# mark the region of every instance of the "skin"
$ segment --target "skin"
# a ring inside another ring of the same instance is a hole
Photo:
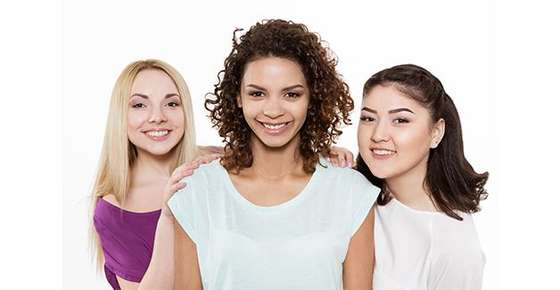
[[[300,140],[299,131],[305,121],[309,104],[309,90],[300,66],[291,60],[274,57],[267,57],[247,64],[238,97],[238,104],[243,110],[245,119],[252,131],[251,144],[253,155],[253,165],[242,170],[237,174],[230,173],[230,177],[235,187],[248,201],[261,206],[274,206],[285,202],[293,198],[305,187],[311,176],[303,171],[303,161],[298,148]],[[350,241],[347,256],[343,265],[343,273],[344,289],[371,289],[371,278],[373,274],[373,225],[374,219],[371,211],[360,228]],[[185,233],[182,246],[174,247],[182,249],[182,260],[186,266],[182,272],[177,272],[182,278],[182,289],[202,289],[196,254],[196,246]],[[168,233],[174,220],[169,208],[164,203],[156,235],[156,245],[154,249],[163,253],[154,254],[152,261],[164,255],[165,250],[173,247],[166,247],[159,245],[165,241],[160,232]],[[178,177],[182,170],[195,170],[191,168],[178,169],[169,181],[166,190],[166,200],[177,190],[185,186]],[[167,282],[160,281],[152,285],[158,285],[158,289],[170,289]],[[284,124],[282,128],[265,128],[270,125]],[[157,271],[150,264],[149,273]],[[154,274],[157,279],[165,276]]]
[[[165,157],[169,157],[171,151],[183,136],[185,128],[185,114],[181,104],[179,93],[173,81],[167,74],[160,70],[154,69],[146,69],[139,72],[132,85],[127,118],[127,131],[128,139],[136,146],[137,150],[153,158],[157,156]],[[165,136],[161,136],[166,140],[155,141],[149,134],[159,131],[163,133],[162,129],[168,132]]]
[[[132,85],[128,104],[127,125],[127,134],[130,141],[137,149],[138,157],[131,169],[131,182],[126,201],[120,205],[114,195],[110,194],[103,197],[107,201],[124,209],[135,212],[143,212],[159,210],[164,199],[164,195],[159,193],[163,192],[170,177],[169,170],[176,157],[174,156],[176,147],[183,135],[185,130],[184,115],[177,89],[171,78],[161,70],[147,69],[138,73]],[[211,147],[199,147],[200,162],[206,162],[219,156],[222,148],[209,146]],[[117,276],[120,287],[124,290],[149,288],[146,277],[140,283],[132,282]],[[184,235],[177,228],[163,225],[161,238],[172,238],[176,236],[180,246]],[[164,140],[154,140],[147,134],[152,131],[164,129],[169,132]],[[173,251],[160,255],[160,265],[173,264],[174,256]],[[159,274],[170,278],[173,274],[173,270]],[[189,173],[182,170],[183,177]]]
[[[429,211],[438,211],[430,199],[428,191],[424,185],[427,169],[427,164],[431,148],[437,147],[445,132],[445,123],[443,119],[433,121],[427,108],[415,100],[402,93],[391,85],[379,85],[372,88],[363,99],[360,121],[358,128],[358,141],[360,154],[374,176],[383,178],[392,195],[405,205],[415,209]]]
[[[303,171],[303,161],[298,151],[299,139],[299,131],[305,122],[310,97],[305,78],[298,64],[287,59],[272,57],[268,57],[251,62],[247,65],[242,81],[238,104],[242,108],[245,119],[252,131],[251,144],[253,155],[253,166],[240,171],[238,175],[230,175],[235,186],[244,197],[255,204],[262,206],[270,206],[282,203],[294,197],[305,187],[311,176]],[[280,131],[267,129],[264,124],[286,124]]]

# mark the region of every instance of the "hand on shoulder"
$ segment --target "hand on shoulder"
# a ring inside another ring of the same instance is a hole
[[[173,215],[167,204],[168,200],[178,191],[186,187],[186,183],[181,180],[186,177],[191,176],[198,167],[202,164],[206,164],[208,162],[205,160],[201,160],[197,159],[197,160],[190,162],[185,163],[175,169],[171,175],[164,189],[163,203],[162,208],[162,216],[168,218],[173,218]]]

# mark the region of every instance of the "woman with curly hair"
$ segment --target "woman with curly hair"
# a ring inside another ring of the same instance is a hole
[[[362,105],[358,134],[359,151],[357,169],[375,185],[382,188],[375,207],[375,252],[376,266],[374,278],[374,289],[420,289],[424,290],[449,289],[481,289],[484,258],[473,221],[470,214],[479,210],[479,203],[487,194],[484,188],[489,173],[476,173],[464,155],[460,121],[456,107],[438,79],[425,69],[415,65],[399,65],[376,73],[364,84]]]
[[[226,144],[223,158],[202,166],[182,182],[174,174],[168,182],[168,194],[173,194],[176,185],[188,185],[172,195],[162,212],[158,231],[172,232],[174,221],[185,233],[187,244],[168,248],[182,248],[183,271],[178,273],[185,288],[192,289],[370,289],[373,272],[373,204],[380,190],[353,169],[334,167],[319,156],[327,154],[331,145],[341,133],[340,123],[349,123],[349,113],[354,107],[346,85],[335,70],[336,60],[330,51],[322,45],[317,34],[309,32],[306,25],[280,20],[258,22],[237,40],[234,31],[233,49],[227,58],[214,92],[205,102],[213,123]],[[153,267],[154,277],[160,277],[158,289],[169,289],[169,280],[164,280],[163,270]]]
[[[123,70],[114,86],[102,155],[98,173],[93,190],[93,212],[91,232],[92,240],[99,268],[103,267],[107,280],[113,289],[150,289],[152,285],[149,276],[143,278],[151,259],[155,233],[161,211],[162,197],[166,202],[169,197],[162,194],[172,170],[178,167],[176,177],[189,176],[198,165],[215,159],[223,153],[222,148],[213,146],[196,146],[195,140],[194,122],[190,95],[186,82],[177,70],[161,60],[150,59],[136,61],[130,64]],[[339,164],[352,159],[351,154],[344,148],[335,148],[329,158]],[[159,256],[164,261],[172,261],[173,255]],[[174,270],[167,266],[166,273],[172,275]]]

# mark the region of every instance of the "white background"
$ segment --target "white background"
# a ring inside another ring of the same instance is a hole
[[[366,4],[352,1],[324,2],[284,1],[268,3],[264,1],[209,1],[204,3],[119,1],[105,2],[68,1],[47,3],[22,1],[16,7],[0,8],[3,43],[1,53],[8,65],[0,69],[3,107],[0,121],[5,125],[0,150],[2,165],[1,194],[5,198],[0,206],[3,233],[0,246],[5,252],[1,289],[109,289],[102,274],[96,274],[87,248],[88,202],[101,146],[111,90],[116,78],[125,65],[137,59],[160,58],[175,66],[184,76],[191,90],[199,144],[219,144],[219,139],[205,116],[202,97],[210,90],[231,46],[231,33],[235,27],[247,28],[260,19],[283,18],[305,23],[313,31],[319,32],[339,58],[339,71],[350,85],[352,94],[359,107],[362,83],[374,72],[392,65],[411,62],[424,66],[438,76],[457,105],[462,119],[466,155],[476,169],[490,171],[489,199],[482,204],[483,211],[475,216],[481,241],[487,257],[483,289],[552,289],[556,283],[559,239],[556,234],[558,191],[554,183],[558,170],[558,149],[557,108],[551,104],[559,97],[556,89],[559,45],[552,40],[557,39],[552,7],[480,1],[457,2],[445,1],[370,1]],[[345,128],[339,144],[356,151],[355,125]]]

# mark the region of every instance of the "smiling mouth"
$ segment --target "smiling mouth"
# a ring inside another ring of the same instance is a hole
[[[373,148],[375,149],[370,149],[374,155],[383,156],[390,156],[396,154],[396,151],[387,149],[377,149]]]
[[[165,136],[169,134],[170,130],[155,130],[151,131],[148,131],[144,133],[151,137],[161,137]]]
[[[283,128],[289,124],[289,122],[279,123],[274,124],[270,123],[261,122],[259,121],[266,129],[273,130],[279,130]]]

